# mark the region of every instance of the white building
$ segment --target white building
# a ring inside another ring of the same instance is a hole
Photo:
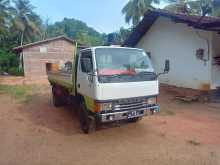
[[[180,87],[204,90],[212,90],[220,87],[220,33],[220,18],[212,17],[206,17],[202,18],[198,16],[192,16],[181,14],[177,14],[162,10],[158,10],[154,11],[150,11],[146,13],[143,19],[140,23],[134,30],[124,44],[126,46],[142,48],[147,52],[149,52],[157,73],[163,71],[165,59],[170,60],[170,72],[166,75],[160,76],[160,82],[166,84]]]

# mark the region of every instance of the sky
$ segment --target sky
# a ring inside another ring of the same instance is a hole
[[[30,0],[32,4],[32,5],[36,7],[35,11],[45,20],[49,17],[50,23],[54,23],[54,22],[63,20],[63,18],[74,18],[80,20],[84,22],[89,26],[92,27],[99,32],[104,33],[108,33],[116,31],[120,29],[120,27],[129,27],[129,25],[125,23],[124,18],[121,11],[124,6],[129,0]]]

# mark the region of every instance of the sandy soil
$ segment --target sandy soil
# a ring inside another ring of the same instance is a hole
[[[49,90],[43,93],[34,95],[31,99],[32,101],[25,104],[20,103],[6,95],[0,94],[0,165],[67,165],[71,164],[78,165],[125,165],[129,164],[172,165],[220,165],[220,108],[216,105],[201,103],[194,103],[188,104],[179,102],[173,99],[172,95],[162,92],[159,101],[161,105],[161,114],[155,116],[147,117],[138,123],[105,126],[93,134],[87,135],[83,134],[80,129],[78,119],[74,112],[74,107],[54,108],[52,105]]]

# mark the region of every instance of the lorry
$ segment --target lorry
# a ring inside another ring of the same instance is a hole
[[[159,93],[159,89],[158,74],[156,74],[153,67],[149,56],[144,50],[135,48],[104,46],[97,47],[92,47],[81,50],[74,54],[72,63],[65,68],[68,68],[56,73],[48,72],[48,79],[52,88],[53,104],[56,106],[62,106],[69,102],[76,102],[78,111],[81,128],[84,133],[89,133],[94,131],[98,125],[105,123],[114,122],[125,120],[129,122],[138,122],[142,117],[155,114],[160,111],[160,107],[157,102],[157,97]],[[169,61],[166,59],[164,73],[169,73]]]

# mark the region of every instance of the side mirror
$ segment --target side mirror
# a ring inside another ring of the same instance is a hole
[[[166,60],[165,63],[164,73],[168,73],[170,70],[170,61],[168,60]]]
[[[157,78],[158,77],[161,75],[163,75],[169,73],[170,69],[170,62],[171,61],[167,60],[166,59],[165,64],[164,72],[162,73],[157,74]]]

